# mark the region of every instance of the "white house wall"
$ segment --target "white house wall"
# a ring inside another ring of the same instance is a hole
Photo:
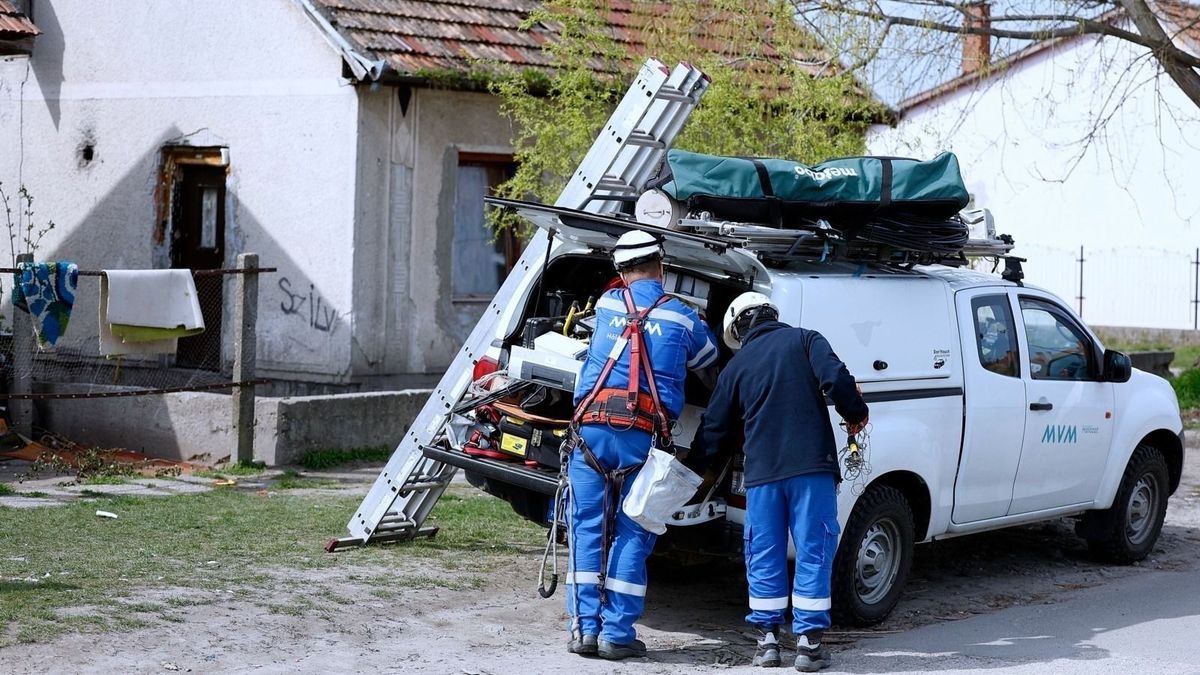
[[[342,59],[293,0],[125,1],[57,0],[35,3],[35,20],[42,30],[30,59],[15,57],[0,61],[0,179],[10,193],[21,183],[35,196],[38,223],[51,218],[57,225],[37,252],[38,259],[71,259],[84,268],[146,268],[167,266],[166,248],[154,244],[156,182],[163,145],[228,146],[230,161],[227,183],[225,265],[233,265],[239,252],[258,252],[262,264],[280,269],[260,282],[258,365],[264,375],[336,381],[350,371],[354,201],[358,98],[353,87],[341,78]],[[63,347],[95,354],[97,341],[95,280],[84,280]],[[225,358],[230,358],[231,286],[226,285]],[[84,163],[79,152],[85,144],[94,146],[95,159]],[[7,259],[7,245],[0,239],[0,259]]]
[[[896,128],[876,127],[867,137],[870,153],[930,157],[944,149],[955,151],[976,204],[993,210],[999,231],[1012,234],[1018,243],[1014,253],[1028,258],[1026,280],[1052,290],[1079,308],[1079,246],[1084,248],[1082,317],[1091,324],[1167,328],[1192,328],[1193,252],[1200,243],[1200,183],[1193,178],[1200,161],[1200,115],[1165,75],[1156,75],[1155,61],[1120,42],[1082,39],[1023,61],[1004,74],[907,110]],[[1090,139],[1085,137],[1097,118],[1113,114],[1107,125]],[[1112,102],[1124,100],[1114,114]]]

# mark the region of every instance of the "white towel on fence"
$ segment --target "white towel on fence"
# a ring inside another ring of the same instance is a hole
[[[166,328],[204,329],[204,322],[191,271],[180,269],[158,270],[106,270],[101,278],[99,311],[100,353],[106,355],[173,353],[177,347],[177,338],[145,342],[125,343],[112,333],[111,324]]]

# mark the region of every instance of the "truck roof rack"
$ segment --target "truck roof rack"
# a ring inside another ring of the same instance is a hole
[[[842,231],[823,221],[817,221],[807,228],[785,229],[765,225],[683,218],[679,224],[697,233],[714,237],[751,252],[766,263],[843,261],[895,265],[932,264],[965,265],[971,257],[1001,258],[1009,253],[1015,244],[1009,235],[995,236],[993,232],[985,238],[970,239],[948,246],[934,247],[879,240],[867,232]],[[965,228],[971,222],[964,218],[960,225]],[[979,216],[990,220],[990,215],[985,212]]]
[[[623,233],[632,229],[642,230],[681,244],[700,245],[719,253],[736,248],[742,249],[768,264],[785,264],[791,262],[841,262],[901,266],[927,264],[966,265],[971,257],[1003,258],[1013,249],[1013,239],[1007,235],[995,236],[989,213],[982,209],[960,214],[960,225],[985,224],[989,228],[985,237],[965,240],[953,246],[936,249],[878,241],[867,237],[848,235],[821,220],[804,229],[783,229],[767,225],[689,218],[680,219],[678,227],[670,228],[636,221],[628,213],[600,214],[574,209],[531,202],[489,197],[484,202],[494,206],[512,210],[545,230],[568,228],[607,235],[613,243]]]

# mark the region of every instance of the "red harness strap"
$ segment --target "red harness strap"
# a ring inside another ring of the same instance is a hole
[[[670,438],[670,424],[660,400],[649,356],[644,340],[643,325],[651,312],[670,299],[666,294],[644,310],[638,311],[634,303],[631,291],[623,288],[622,293],[627,308],[626,327],[608,358],[591,391],[578,405],[573,420],[575,425],[586,423],[616,423],[621,429],[636,428],[644,431],[658,433],[665,443]],[[626,341],[630,348],[630,368],[628,385],[624,391],[603,386],[623,351]],[[640,383],[642,370],[644,370],[650,396],[648,401],[641,398]],[[614,403],[623,402],[619,410],[614,410]]]

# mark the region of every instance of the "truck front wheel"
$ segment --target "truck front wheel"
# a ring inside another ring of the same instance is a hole
[[[1169,482],[1167,464],[1160,450],[1150,445],[1138,445],[1130,459],[1111,507],[1105,510],[1088,512],[1077,526],[1077,533],[1086,539],[1093,556],[1103,561],[1121,564],[1129,564],[1143,559],[1151,552],[1160,534],[1166,512]]]
[[[858,500],[845,527],[834,563],[832,581],[832,620],[839,625],[869,626],[882,622],[897,604],[912,563],[915,528],[910,504],[901,491],[891,486],[877,485],[869,488]]]

